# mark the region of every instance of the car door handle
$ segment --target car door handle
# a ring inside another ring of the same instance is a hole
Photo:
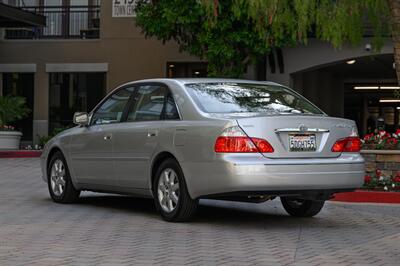
[[[156,137],[158,135],[158,131],[150,131],[147,133],[147,137]]]
[[[110,134],[111,135],[106,135],[104,136],[104,140],[111,140],[112,139],[112,135]]]

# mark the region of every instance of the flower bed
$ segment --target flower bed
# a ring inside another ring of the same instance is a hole
[[[383,130],[376,133],[366,134],[362,140],[362,147],[363,149],[372,150],[400,150],[400,129],[398,129],[395,133],[391,134]]]
[[[398,172],[394,175],[384,175],[381,170],[376,170],[374,174],[372,175],[369,174],[365,175],[364,180],[364,184],[363,188],[366,189],[370,190],[395,191],[400,191],[400,172]]]
[[[364,179],[364,184],[363,188],[354,192],[342,193],[338,193],[334,195],[333,201],[348,202],[381,203],[400,203],[400,150],[386,150],[373,149],[369,150],[360,150],[365,160],[366,172]]]
[[[365,160],[365,169],[366,173],[365,178],[365,182],[363,188],[368,190],[383,191],[400,191],[400,150],[362,150],[361,153]]]
[[[0,125],[0,131],[15,131],[15,128],[13,126],[5,125]]]
[[[396,176],[397,172],[400,172],[400,151],[394,150],[361,150],[361,153],[365,160],[365,170],[367,175],[373,176],[377,175],[382,176],[380,175],[387,176]],[[377,169],[379,172],[377,173]]]

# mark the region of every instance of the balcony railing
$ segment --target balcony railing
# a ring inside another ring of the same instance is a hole
[[[100,6],[97,5],[93,6],[27,6],[21,7],[22,9],[46,16],[46,26],[42,28],[30,28],[6,29],[4,38],[7,39],[92,39],[99,38],[100,18]]]

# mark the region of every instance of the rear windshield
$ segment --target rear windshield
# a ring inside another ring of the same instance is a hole
[[[201,110],[208,113],[236,113],[245,112],[268,113],[276,114],[277,113],[290,113],[294,114],[298,113],[309,114],[323,114],[323,112],[307,100],[291,90],[281,86],[261,84],[233,83],[196,83],[194,84],[186,84],[189,93]]]

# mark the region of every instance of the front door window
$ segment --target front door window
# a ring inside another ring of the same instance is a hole
[[[133,87],[124,88],[119,90],[113,94],[106,100],[102,103],[100,107],[95,111],[93,115],[91,124],[94,125],[108,124],[121,122],[125,108],[133,91]]]

